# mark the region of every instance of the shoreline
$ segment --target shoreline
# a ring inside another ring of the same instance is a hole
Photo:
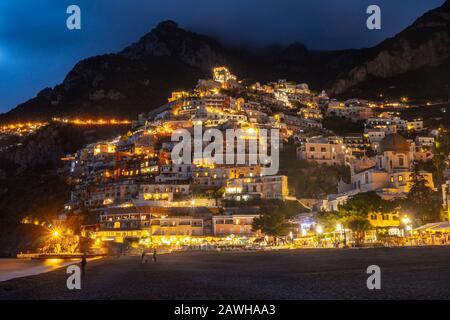
[[[80,259],[33,259],[9,258],[5,259],[0,257],[0,283],[11,280],[16,279],[34,276],[51,272],[56,271],[67,266],[80,263]],[[13,264],[21,263],[25,264],[29,262],[30,266],[26,266],[22,269],[18,270],[4,268],[1,263],[2,262],[9,262]],[[92,261],[97,260],[102,258],[91,258],[87,261]],[[35,264],[34,266],[31,264]]]
[[[450,278],[450,246],[427,248],[377,248],[373,250],[335,250],[331,249],[254,251],[253,254],[206,252],[193,251],[159,255],[156,263],[151,261],[143,264],[139,256],[124,256],[101,259],[87,264],[85,277],[82,279],[81,290],[68,290],[66,284],[68,276],[63,268],[41,274],[8,280],[0,283],[0,300],[40,300],[55,299],[59,300],[112,299],[144,299],[161,300],[184,299],[352,299],[358,297],[362,299],[450,299],[450,285],[444,280]],[[376,291],[366,290],[367,267],[374,264],[380,266],[382,274],[382,290]]]
[[[71,261],[66,261],[62,258],[40,259],[14,258],[0,258],[0,283],[11,280],[28,277],[48,273],[50,273],[67,266],[80,263],[80,259],[70,258]],[[370,247],[324,248],[320,247],[292,248],[273,248],[262,250],[225,250],[221,251],[209,250],[195,250],[163,252],[157,254],[158,256],[167,255],[185,254],[187,255],[191,254],[208,255],[214,254],[223,255],[231,254],[248,255],[273,252],[305,252],[342,252],[356,250],[390,250],[403,249],[408,250],[432,248],[450,248],[450,245],[429,245],[425,246],[414,246]],[[49,261],[48,266],[42,265],[20,270],[11,270],[11,273],[7,275],[2,275],[1,262],[6,260],[17,261],[29,261],[42,262]],[[106,261],[113,259],[132,257],[140,257],[140,255],[125,255],[120,257],[112,256],[107,256],[88,258],[87,262],[92,262],[98,260],[102,260]],[[54,260],[62,260],[59,262]]]

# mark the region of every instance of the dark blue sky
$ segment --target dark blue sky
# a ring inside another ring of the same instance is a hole
[[[215,36],[226,42],[261,46],[275,43],[286,44],[297,41],[305,43],[311,49],[336,49],[365,47],[374,45],[386,38],[395,35],[425,12],[442,4],[443,0],[260,0],[71,0],[0,0],[0,112],[6,111],[32,97],[41,89],[61,82],[66,74],[77,61],[93,55],[118,51],[152,29],[160,20],[173,19],[183,28]],[[369,4],[378,4],[382,10],[382,31],[370,31],[365,27],[366,9]],[[82,13],[82,30],[70,31],[66,29],[66,7],[71,4],[80,5]]]

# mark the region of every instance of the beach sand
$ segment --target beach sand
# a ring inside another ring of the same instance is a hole
[[[88,263],[81,290],[68,290],[66,284],[67,276],[65,268],[43,274],[0,282],[0,299],[259,299],[450,299],[450,247],[425,247],[421,248],[336,249],[315,249],[245,252],[190,252],[174,253],[158,256],[158,262],[142,264],[139,257],[106,258]],[[378,265],[381,269],[381,290],[368,290],[366,284],[368,276],[366,270],[369,265]]]

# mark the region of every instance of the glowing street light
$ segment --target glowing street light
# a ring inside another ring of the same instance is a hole
[[[410,224],[411,221],[409,217],[405,215],[403,219],[402,217],[402,223],[406,225],[409,224]]]
[[[321,225],[317,225],[316,230],[316,231],[318,234],[322,234],[323,232],[323,227]]]
[[[60,236],[60,232],[58,230],[54,230],[52,233],[52,236],[56,238]]]

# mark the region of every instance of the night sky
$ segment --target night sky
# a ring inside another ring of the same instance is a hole
[[[445,0],[237,0],[216,1],[212,0],[15,0],[0,0],[0,112],[4,112],[32,97],[44,87],[53,86],[62,81],[65,75],[77,61],[92,55],[115,52],[136,41],[162,20],[171,19],[186,29],[215,36],[224,42],[252,46],[263,46],[271,44],[287,44],[293,42],[302,42],[312,49],[337,49],[366,47],[374,45],[399,32],[428,10],[440,6]],[[382,31],[369,31],[366,27],[366,7],[372,4],[378,4],[382,10]],[[66,9],[71,3],[81,6],[82,30],[70,31],[66,28]]]

